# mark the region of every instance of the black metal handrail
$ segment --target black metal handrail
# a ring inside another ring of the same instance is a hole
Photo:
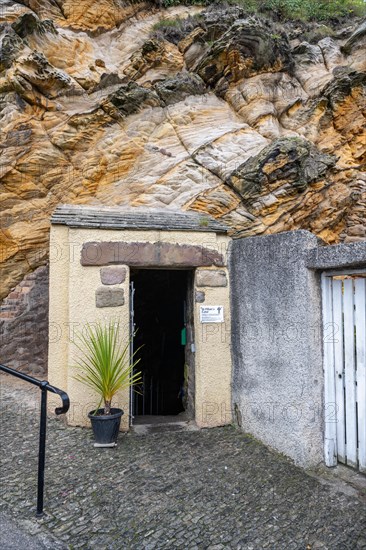
[[[1,364],[0,365],[0,371],[2,371],[37,386],[41,389],[41,401],[40,424],[39,444],[38,467],[37,500],[37,506],[36,517],[43,517],[44,491],[45,452],[46,438],[47,410],[47,391],[59,395],[62,401],[62,407],[55,408],[55,414],[59,415],[67,412],[70,405],[70,401],[67,393],[51,385],[46,381],[42,381]]]

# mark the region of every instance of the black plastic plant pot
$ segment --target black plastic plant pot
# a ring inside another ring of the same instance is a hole
[[[122,416],[125,412],[121,409],[115,408],[111,408],[111,415],[104,415],[104,409],[98,409],[98,411],[91,411],[88,415],[91,421],[94,437],[97,444],[102,445],[108,445],[116,443],[119,431]]]

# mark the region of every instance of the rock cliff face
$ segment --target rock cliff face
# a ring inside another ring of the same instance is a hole
[[[126,3],[121,0],[25,0],[21,2],[2,0],[0,11],[0,104],[1,136],[0,177],[2,209],[0,238],[3,297],[30,272],[47,262],[49,216],[59,202],[180,208],[206,212],[226,222],[238,237],[302,228],[310,230],[328,243],[365,239],[366,194],[365,155],[366,24],[356,20],[345,28],[331,29],[323,26],[281,25],[265,18],[254,16],[237,7],[177,7],[166,10],[145,2]]]

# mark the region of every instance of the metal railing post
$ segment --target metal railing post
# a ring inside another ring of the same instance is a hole
[[[44,381],[40,385],[41,393],[41,407],[40,422],[39,445],[38,472],[37,497],[37,508],[36,517],[42,517],[43,515],[44,488],[45,460],[46,433],[47,421],[47,388],[48,382]]]
[[[51,385],[46,381],[42,381],[34,378],[21,372],[1,364],[0,365],[0,371],[2,371],[37,386],[41,389],[41,408],[40,421],[39,444],[38,470],[37,503],[37,508],[36,517],[43,517],[44,491],[45,467],[45,452],[46,438],[47,416],[47,391],[58,395],[62,401],[62,407],[55,407],[55,414],[58,415],[64,414],[69,410],[70,402],[67,393]]]

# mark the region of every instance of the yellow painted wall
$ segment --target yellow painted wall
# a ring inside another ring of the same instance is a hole
[[[109,308],[95,308],[95,290],[101,286],[100,275],[100,266],[82,266],[80,262],[81,250],[84,243],[89,242],[121,241],[126,242],[161,242],[198,245],[216,250],[223,254],[226,263],[229,238],[212,232],[109,230],[85,229],[54,225],[51,229],[51,247],[50,264],[50,328],[57,336],[50,338],[49,353],[49,382],[67,391],[72,405],[66,419],[70,425],[90,426],[87,413],[98,405],[98,398],[93,392],[73,378],[75,372],[73,366],[77,350],[72,342],[75,331],[80,331],[86,323],[101,320],[119,319],[123,328],[123,335],[126,342],[129,336],[129,270],[126,265],[127,275],[125,282],[118,286],[124,288],[125,300],[124,306]],[[223,425],[231,422],[231,375],[229,276],[228,287],[200,287],[196,290],[205,291],[206,297],[204,304],[195,304],[194,320],[195,328],[195,412],[197,425],[201,427]],[[201,324],[199,318],[199,305],[224,305],[225,322],[218,324]],[[123,408],[125,412],[121,429],[128,429],[129,394],[126,390],[114,400],[113,405]]]
[[[202,304],[196,303],[194,319],[196,348],[195,369],[195,413],[198,426],[205,427],[223,425],[231,423],[231,384],[230,311],[229,286],[225,287],[200,287],[196,289],[205,291],[205,302]],[[224,323],[200,323],[200,305],[204,306],[213,305],[222,305],[224,309]]]

